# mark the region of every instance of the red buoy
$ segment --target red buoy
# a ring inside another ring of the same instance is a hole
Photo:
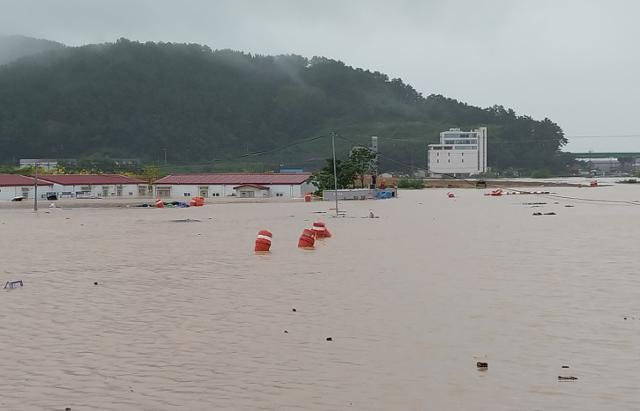
[[[308,229],[304,229],[299,239],[298,246],[300,248],[313,248],[315,243],[315,232],[312,230]]]
[[[331,237],[331,233],[329,231],[326,227],[324,222],[320,221],[317,221],[313,223],[313,227],[312,228],[315,233],[316,238],[327,238]]]
[[[202,197],[193,197],[190,202],[190,206],[203,206],[204,204],[204,198]]]
[[[164,208],[164,203],[161,199],[157,199],[155,203],[155,207],[158,208]]]
[[[260,230],[256,238],[255,243],[255,252],[266,252],[270,251],[270,248],[272,240],[272,233],[267,230]]]
[[[311,194],[305,194],[304,197],[304,201],[307,202],[311,202],[312,198]]]
[[[448,198],[455,198],[455,197],[454,193],[450,192],[447,193]]]

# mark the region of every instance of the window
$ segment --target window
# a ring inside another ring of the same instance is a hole
[[[147,187],[143,185],[139,185],[141,186],[138,186],[138,192],[139,196],[146,196],[147,192]]]
[[[133,196],[133,192],[129,192],[128,194],[129,196]]]
[[[167,198],[171,196],[171,188],[170,186],[168,187],[157,187],[156,190],[156,196],[158,197],[162,197]]]
[[[461,153],[462,156],[464,156],[464,153]]]
[[[439,153],[436,153],[437,157],[439,157]],[[336,161],[336,163],[337,163],[337,162]]]
[[[191,195],[191,193],[189,193],[185,192],[184,195],[186,197],[190,197]]]
[[[283,197],[283,193],[276,193],[276,197]]]

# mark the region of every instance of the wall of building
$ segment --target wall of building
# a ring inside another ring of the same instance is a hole
[[[118,185],[114,184],[106,185],[69,185],[53,184],[53,188],[49,190],[58,194],[58,196],[62,196],[62,193],[72,193],[73,196],[80,192],[86,192],[91,196],[106,198],[120,198],[151,197],[150,194],[141,194],[139,186],[144,186],[146,185],[130,184],[126,184]],[[119,194],[118,186],[121,188],[120,195]]]
[[[459,174],[474,174],[478,173],[479,161],[479,151],[467,149],[467,150],[460,149],[458,150],[429,150],[429,169],[432,173]]]
[[[15,197],[20,196],[28,195],[24,196],[29,199],[33,199],[35,194],[35,190],[34,186],[2,186],[0,189],[0,201],[8,201]],[[51,186],[46,186],[38,185],[38,193],[39,199],[48,192],[51,191]]]
[[[158,188],[170,187],[170,195],[163,197],[177,199],[190,198],[196,196],[202,196],[206,198],[228,197],[233,195],[238,196],[238,193],[233,189],[239,184],[227,185],[164,185],[160,184],[155,187],[155,196],[159,198]],[[292,185],[264,185],[269,188],[268,193],[268,197],[276,197],[299,198],[304,196],[304,194],[314,192],[315,188],[313,185],[305,183],[301,185],[296,184]],[[264,196],[256,194],[256,197],[262,197]]]

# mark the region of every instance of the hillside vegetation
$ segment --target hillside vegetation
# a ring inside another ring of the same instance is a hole
[[[22,36],[0,36],[0,65],[15,61],[23,57],[48,51],[61,49],[65,47],[63,44],[53,41]]]
[[[318,138],[334,131],[340,136],[336,141],[339,154],[344,155],[353,144],[367,144],[371,135],[379,135],[382,169],[405,170],[413,166],[424,167],[427,142],[436,142],[440,131],[453,127],[468,129],[484,125],[489,127],[489,165],[497,169],[561,169],[564,164],[557,151],[566,143],[561,128],[549,119],[538,121],[500,106],[478,108],[438,95],[424,97],[409,85],[380,73],[351,67],[341,62],[322,57],[307,58],[295,55],[263,56],[228,50],[215,50],[197,44],[141,43],[120,39],[116,43],[59,49],[30,56],[0,67],[0,161],[7,162],[30,157],[75,158],[89,157],[138,158],[151,163],[163,163],[166,148],[168,163],[206,165],[260,162],[319,169],[331,151],[329,138]]]

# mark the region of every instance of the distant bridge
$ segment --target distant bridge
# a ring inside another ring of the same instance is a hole
[[[601,158],[640,158],[640,152],[597,152],[575,153],[571,152],[572,158],[594,158],[592,159]]]

